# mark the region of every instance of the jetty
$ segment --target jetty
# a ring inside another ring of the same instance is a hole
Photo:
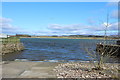
[[[113,56],[120,57],[120,40],[118,40],[117,39],[116,44],[97,44],[96,49],[97,52],[101,54],[104,53],[104,55],[109,55]]]

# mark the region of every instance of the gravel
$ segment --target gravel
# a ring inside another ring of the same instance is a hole
[[[93,64],[91,63],[63,63],[61,64],[60,64],[54,68],[54,72],[56,73],[57,78],[112,78],[113,74],[109,74],[105,72],[108,70],[110,73],[111,72],[113,71],[110,71],[109,70],[114,69],[112,68],[116,69],[119,69],[118,66],[119,65],[111,66],[111,64],[107,64],[109,65],[107,66],[102,67],[105,69],[101,70],[96,70],[92,69],[95,68]]]

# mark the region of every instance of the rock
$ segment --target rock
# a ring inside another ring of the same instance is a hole
[[[15,51],[20,51],[24,50],[24,48],[23,43],[8,43],[6,44],[2,44],[2,49],[0,51],[1,54],[4,55],[8,53],[17,52]]]
[[[57,73],[57,77],[60,78],[109,78],[112,76],[107,75],[104,73],[98,70],[92,70],[93,66],[94,65],[88,65],[88,66],[85,64],[80,64],[76,63],[78,64],[72,63],[63,63],[65,64],[60,64],[56,67],[55,67],[54,71],[58,72]]]

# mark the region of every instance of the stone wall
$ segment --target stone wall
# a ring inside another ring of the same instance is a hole
[[[0,55],[6,55],[4,54],[15,52],[24,50],[24,48],[23,43],[9,43],[5,44],[2,44],[0,47],[1,47],[0,51]]]

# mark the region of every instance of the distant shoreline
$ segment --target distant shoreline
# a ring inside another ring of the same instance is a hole
[[[103,38],[99,37],[78,37],[80,38],[76,37],[19,37],[22,38],[47,38],[60,39],[105,39],[102,37]],[[113,38],[107,38],[110,39],[115,39]],[[116,40],[117,40],[117,39],[116,38]]]

